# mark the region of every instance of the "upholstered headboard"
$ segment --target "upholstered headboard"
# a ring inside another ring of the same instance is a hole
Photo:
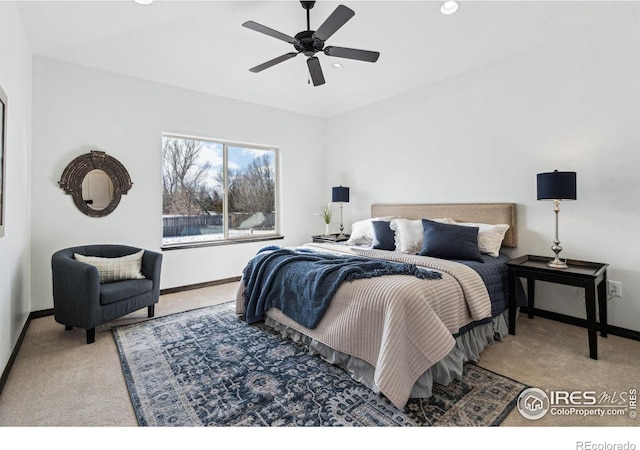
[[[506,224],[510,225],[502,244],[503,246],[513,248],[517,247],[517,216],[515,203],[483,203],[419,204],[391,204],[377,203],[371,205],[371,217],[394,216],[409,219],[420,219],[451,218],[460,222],[471,222],[493,224]]]

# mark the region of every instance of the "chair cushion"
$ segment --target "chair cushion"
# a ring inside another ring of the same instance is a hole
[[[151,291],[153,287],[153,282],[148,279],[135,279],[133,280],[125,280],[106,283],[100,285],[100,304],[104,305],[113,303],[128,299],[135,296]]]

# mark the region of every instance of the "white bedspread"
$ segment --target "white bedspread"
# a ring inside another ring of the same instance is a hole
[[[405,275],[391,275],[342,283],[324,317],[315,329],[308,329],[290,319],[274,307],[266,314],[271,318],[308,336],[338,351],[361,358],[375,367],[374,381],[382,393],[398,408],[404,407],[415,382],[421,374],[451,351],[455,343],[452,334],[471,322],[491,316],[491,304],[487,290],[480,276],[472,269],[460,263],[434,258],[331,244],[314,243],[303,246],[318,251],[371,257],[415,264],[442,273],[441,280],[425,280]],[[236,313],[244,313],[243,291],[245,285],[241,281],[236,300]]]

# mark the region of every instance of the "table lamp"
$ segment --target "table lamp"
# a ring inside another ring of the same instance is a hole
[[[349,202],[349,187],[338,186],[340,187],[332,187],[332,202],[340,204],[340,233],[337,238],[342,238],[346,237],[343,232],[344,229],[343,224],[343,219],[342,215],[343,203]]]
[[[576,187],[576,172],[561,172],[554,170],[553,172],[541,173],[537,174],[537,200],[553,200],[554,204],[555,220],[555,238],[553,246],[551,248],[555,254],[555,258],[547,263],[548,267],[564,269],[568,267],[565,261],[560,260],[559,255],[562,249],[558,236],[558,215],[560,211],[560,200],[577,200]]]

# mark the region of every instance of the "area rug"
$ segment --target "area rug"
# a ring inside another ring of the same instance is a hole
[[[351,378],[345,371],[328,363],[299,344],[286,339],[262,324],[248,325],[234,313],[234,301],[218,305],[189,311],[114,328],[113,333],[118,349],[126,382],[139,425],[144,426],[403,426],[494,426],[499,424],[514,407],[517,397],[527,386],[473,364],[466,364],[462,380],[453,382],[446,386],[434,385],[432,398],[426,399],[411,399],[403,410],[396,409],[384,396],[376,394]]]

